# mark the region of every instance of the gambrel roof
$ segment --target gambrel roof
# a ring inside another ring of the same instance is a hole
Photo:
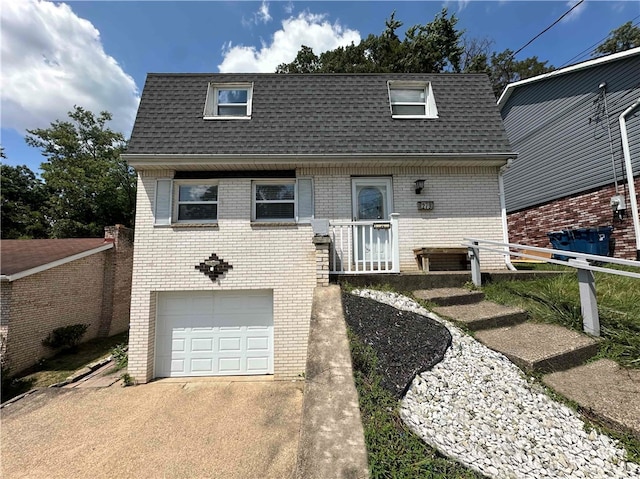
[[[131,159],[140,155],[268,155],[309,156],[335,155],[356,156],[377,155],[423,155],[427,157],[465,157],[502,159],[513,156],[487,75],[478,74],[154,74],[148,74],[126,156]],[[419,81],[431,84],[438,112],[438,118],[418,119],[395,119],[391,117],[388,88],[388,81]],[[210,81],[218,84],[251,83],[253,87],[251,118],[247,120],[207,120],[202,117]]]

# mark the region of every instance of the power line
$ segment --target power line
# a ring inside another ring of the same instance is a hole
[[[566,12],[553,23],[533,38],[523,46],[510,56],[513,58],[520,52],[525,48],[532,43],[538,38],[549,30],[558,23],[565,17],[584,2],[584,0],[579,0],[579,2],[577,3]]]
[[[581,59],[585,54],[585,53],[589,52],[604,41],[610,36],[610,33],[595,43],[579,53],[564,63],[558,68],[561,68],[571,63],[575,60]],[[640,20],[631,26],[634,27],[640,25]],[[640,14],[630,21],[633,22],[640,17]]]

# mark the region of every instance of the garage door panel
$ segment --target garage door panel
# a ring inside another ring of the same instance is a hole
[[[273,374],[273,311],[271,291],[225,291],[221,292],[181,292],[159,293],[156,332],[156,376],[199,376],[253,374]]]
[[[248,351],[254,351],[259,350],[263,351],[269,349],[269,337],[247,337],[247,345],[246,347]]]
[[[219,338],[219,352],[223,353],[229,351],[237,352],[241,351],[242,338],[238,337],[230,337],[226,338]]]

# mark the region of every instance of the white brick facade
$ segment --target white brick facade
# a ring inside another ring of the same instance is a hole
[[[351,180],[352,176],[393,176],[393,211],[400,214],[399,227],[400,263],[401,272],[417,271],[418,267],[412,249],[423,247],[459,247],[465,237],[475,237],[492,240],[502,241],[502,230],[497,167],[381,167],[375,168],[364,168],[302,169],[297,173],[302,176],[313,176],[315,184],[315,217],[349,221],[352,217]],[[505,267],[502,256],[483,252],[481,256],[482,269],[501,269]],[[430,211],[418,211],[417,202],[422,200],[434,201],[434,209]],[[426,179],[424,191],[419,195],[415,193],[414,182],[418,179]]]
[[[153,378],[156,291],[200,291],[272,289],[274,304],[274,370],[276,379],[298,378],[305,368],[313,289],[316,285],[317,257],[310,225],[286,226],[257,226],[251,224],[251,179],[220,179],[218,189],[218,226],[154,226],[153,205],[157,178],[172,177],[173,172],[143,171],[139,177],[131,316],[129,373],[141,383]],[[386,168],[300,168],[296,175],[314,177],[315,217],[336,220],[350,220],[352,216],[351,176],[393,176],[393,211],[400,214],[400,263],[402,271],[417,271],[413,248],[432,246],[459,246],[464,237],[471,236],[497,240],[502,240],[497,167],[390,167]],[[234,267],[214,282],[194,268],[213,253]],[[483,268],[500,268],[505,266],[499,255],[482,254]],[[433,200],[436,207],[431,211],[418,211],[416,202],[420,200]],[[415,179],[425,179],[425,190],[418,196],[414,191]]]

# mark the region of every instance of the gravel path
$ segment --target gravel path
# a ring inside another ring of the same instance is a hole
[[[422,314],[443,324],[451,333],[452,343],[441,362],[416,377],[401,403],[401,417],[424,440],[444,454],[491,478],[598,478],[607,479],[640,478],[640,465],[624,461],[625,451],[616,441],[595,431],[586,432],[582,421],[574,411],[548,397],[540,386],[526,376],[504,356],[487,348],[448,322],[429,312],[407,297],[393,293],[368,290],[356,290],[353,294],[377,300],[401,310]]]

